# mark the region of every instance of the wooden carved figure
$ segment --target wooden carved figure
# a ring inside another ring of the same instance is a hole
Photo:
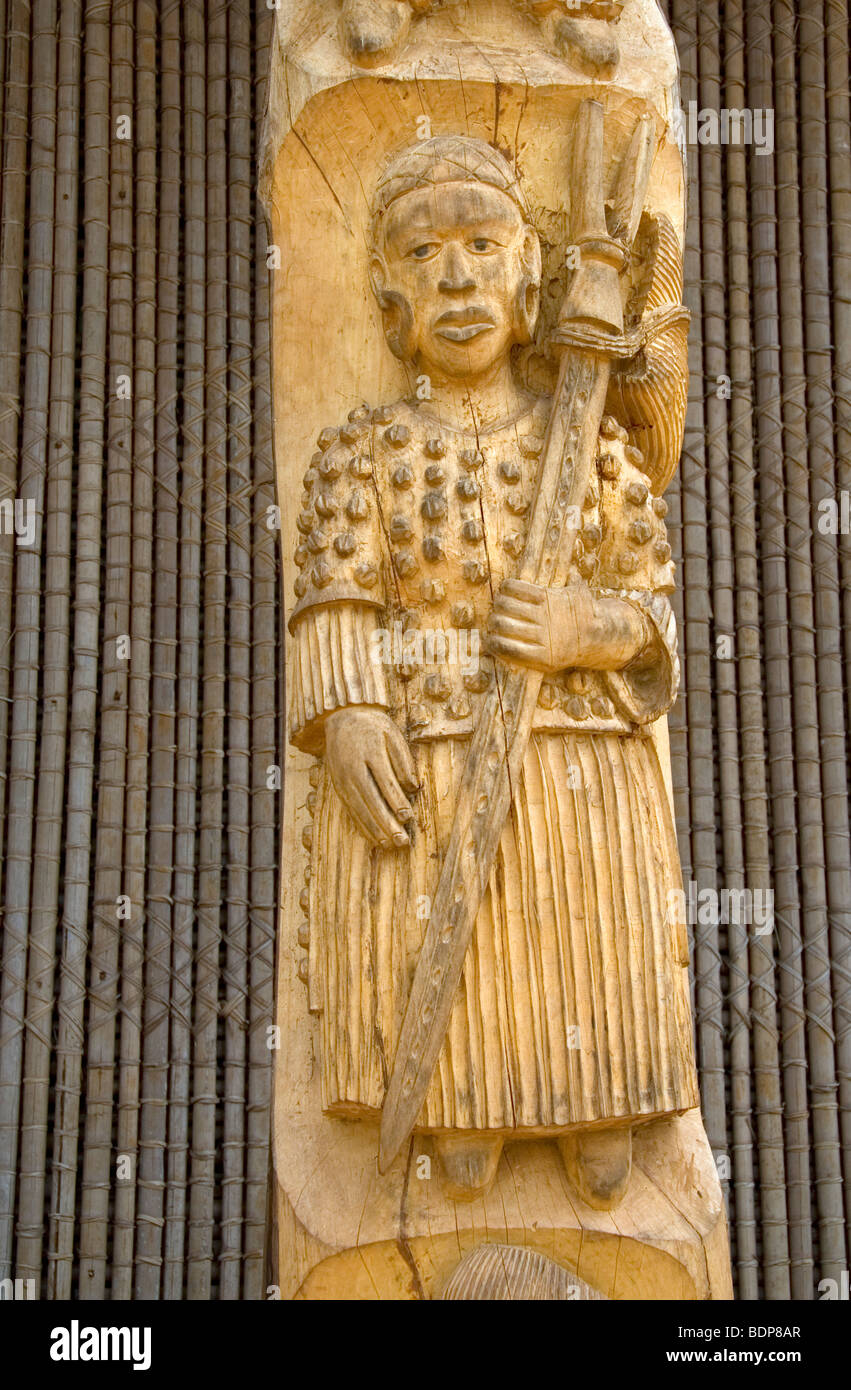
[[[391,160],[375,193],[370,271],[390,350],[410,368],[412,395],[385,407],[355,406],[343,424],[325,429],[306,475],[294,612],[291,738],[321,758],[310,865],[310,948],[322,1028],[323,1101],[328,1112],[350,1116],[381,1112],[397,1050],[411,979],[459,801],[469,745],[505,669],[533,670],[540,678],[525,754],[518,762],[511,798],[417,1125],[434,1136],[447,1190],[460,1201],[489,1187],[505,1140],[552,1136],[579,1191],[595,1207],[616,1206],[629,1180],[632,1126],[697,1104],[682,924],[671,921],[667,901],[681,883],[668,799],[649,725],[667,710],[677,690],[676,636],[668,599],[674,580],[660,491],[675,465],[681,435],[674,427],[648,461],[631,440],[685,399],[677,246],[661,225],[640,304],[649,324],[664,309],[654,339],[632,324],[640,354],[628,357],[608,388],[609,414],[588,423],[607,391],[584,360],[576,368],[573,430],[594,430],[593,467],[576,503],[575,537],[549,585],[522,577],[554,402],[532,396],[515,378],[511,349],[530,340],[538,309],[541,251],[520,184],[504,157],[482,140],[452,134],[413,145]],[[507,760],[507,725],[498,731],[495,757]]]

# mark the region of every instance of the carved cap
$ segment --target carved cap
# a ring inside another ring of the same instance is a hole
[[[515,172],[503,155],[484,140],[460,135],[446,135],[435,137],[408,147],[392,159],[379,181],[373,203],[373,225],[375,229],[392,203],[405,194],[418,189],[456,182],[478,182],[491,185],[509,196],[518,206],[526,220],[530,220],[528,205]]]

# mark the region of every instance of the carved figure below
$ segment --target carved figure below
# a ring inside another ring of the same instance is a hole
[[[549,47],[589,75],[610,77],[619,61],[619,51],[613,29],[627,0],[514,0],[516,5],[539,21]],[[357,65],[369,67],[385,64],[403,45],[415,18],[453,4],[458,0],[343,0],[341,22],[343,46]]]
[[[302,933],[310,1008],[320,1015],[323,1109],[335,1117],[379,1117],[390,1090],[402,1106],[410,1074],[427,1079],[415,1127],[433,1135],[448,1195],[462,1201],[488,1190],[505,1141],[542,1136],[557,1141],[576,1195],[597,1209],[616,1207],[629,1185],[632,1126],[697,1106],[683,922],[670,920],[667,906],[681,879],[670,805],[650,725],[669,709],[678,687],[676,628],[669,600],[674,578],[661,493],[675,469],[681,445],[687,373],[679,245],[667,219],[643,217],[632,264],[645,268],[610,308],[619,325],[586,318],[585,339],[565,321],[559,391],[553,401],[531,395],[516,376],[512,351],[535,334],[541,271],[540,246],[522,188],[505,158],[485,142],[457,135],[414,144],[391,160],[374,195],[370,273],[389,347],[410,371],[411,395],[388,405],[358,406],[322,432],[304,479],[290,668],[291,738],[315,758]],[[474,773],[468,754],[492,708],[497,708],[501,753],[487,753],[483,775],[509,775],[510,791],[502,821],[486,794],[470,814],[495,823],[492,857],[482,851],[482,882],[445,919],[455,923],[472,902],[471,936],[429,1073],[414,1041],[451,977],[427,932],[444,921],[437,886]],[[609,199],[608,224],[594,230],[588,209],[604,203],[600,186],[602,111],[591,102],[574,175],[573,208],[586,222],[586,271],[598,287],[619,283],[641,214],[621,187]],[[524,566],[538,543],[541,490],[563,425],[563,457],[589,460],[573,518],[567,489],[551,485],[566,531],[539,530],[546,583],[531,582]],[[531,692],[527,742],[517,743],[510,690]],[[407,1133],[386,1117],[385,1163]],[[415,974],[425,1000],[419,1019],[405,1019]],[[628,166],[641,167],[646,135],[639,129]],[[578,314],[579,272],[567,307]],[[612,372],[599,344],[615,344]]]
[[[466,1255],[455,1268],[441,1295],[445,1301],[605,1301],[605,1296],[552,1260],[528,1248],[488,1243],[480,1245]]]

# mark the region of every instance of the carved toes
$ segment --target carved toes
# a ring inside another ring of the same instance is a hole
[[[441,1181],[444,1192],[452,1200],[470,1202],[486,1194],[494,1180],[503,1146],[503,1139],[477,1133],[471,1136],[443,1136],[436,1139],[435,1143],[440,1169]]]
[[[344,0],[341,23],[344,47],[354,62],[363,67],[379,65],[387,61],[394,50],[407,34],[411,24],[412,12],[408,0]]]
[[[557,20],[555,26],[555,44],[557,49],[576,67],[588,75],[606,79],[613,75],[619,60],[619,46],[610,28],[602,21],[583,21],[565,15]]]
[[[632,1150],[632,1133],[629,1125],[608,1129],[590,1129],[571,1132],[559,1137],[557,1142],[568,1179],[583,1202],[596,1210],[609,1211],[615,1209],[624,1196],[631,1176]]]

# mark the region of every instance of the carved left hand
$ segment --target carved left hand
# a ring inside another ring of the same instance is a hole
[[[615,596],[597,596],[584,583],[553,589],[512,578],[503,582],[495,598],[488,623],[487,638],[488,650],[495,656],[536,669],[547,675],[572,667],[583,667],[600,670],[617,670],[629,664],[645,646],[649,637],[646,621],[632,604]]]

